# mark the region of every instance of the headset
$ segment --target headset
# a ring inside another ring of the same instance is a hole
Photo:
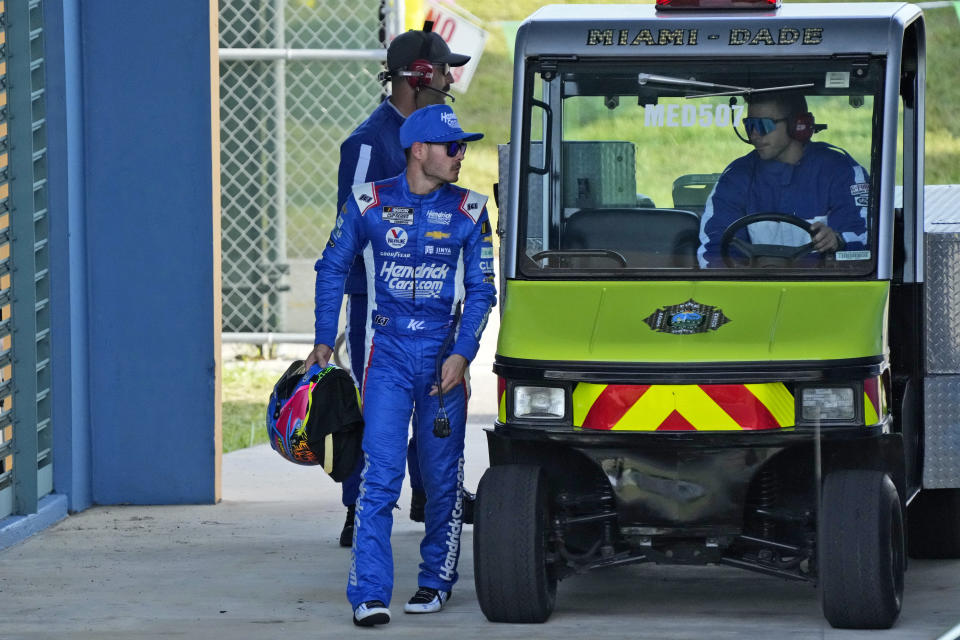
[[[425,21],[423,29],[424,36],[418,56],[415,60],[408,65],[406,70],[400,71],[398,75],[406,77],[408,84],[415,90],[429,86],[433,78],[434,68],[429,59],[430,39],[427,34],[432,33],[433,21]]]
[[[449,93],[431,86],[435,69],[429,58],[430,40],[429,36],[425,35],[422,42],[418,57],[404,69],[394,72],[388,71],[379,73],[378,79],[384,83],[390,80],[395,76],[404,77],[411,88],[417,91],[424,89],[430,90],[442,94],[454,103],[456,98]],[[434,25],[434,21],[425,21],[422,30],[424,34],[430,34]]]
[[[809,142],[814,132],[820,130],[816,124],[813,114],[808,111],[787,117],[786,123],[788,136],[793,139],[803,143]]]

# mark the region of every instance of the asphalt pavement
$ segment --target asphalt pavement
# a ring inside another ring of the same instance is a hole
[[[464,529],[459,581],[445,610],[433,615],[404,615],[401,605],[415,592],[421,525],[408,520],[409,490],[405,485],[394,527],[395,586],[392,605],[393,621],[381,629],[354,628],[345,592],[350,551],[337,546],[344,515],[339,488],[317,468],[292,466],[264,445],[224,455],[222,500],[218,505],[96,507],[74,515],[0,554],[0,639],[71,638],[110,639],[171,638],[239,639],[282,638],[329,638],[378,633],[390,638],[628,638],[720,640],[745,638],[935,639],[960,623],[960,562],[910,561],[902,616],[892,631],[833,631],[821,616],[817,591],[813,587],[728,568],[636,565],[573,576],[560,584],[555,615],[544,625],[490,624],[479,609],[473,583],[472,526]],[[495,409],[495,379],[489,372],[494,340],[488,340],[473,370],[474,401],[468,426],[466,485],[474,490],[487,463],[484,428],[491,426]]]

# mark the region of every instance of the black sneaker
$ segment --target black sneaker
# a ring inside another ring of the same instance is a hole
[[[404,607],[404,612],[409,613],[417,614],[424,613],[432,613],[440,611],[450,597],[450,592],[435,589],[427,587],[418,587],[417,591]]]
[[[340,547],[351,547],[352,545],[354,531],[355,511],[355,505],[350,505],[347,509],[346,517],[343,528],[340,534],[339,543]]]
[[[426,495],[424,491],[420,490],[413,490],[411,499],[410,512],[410,519],[416,522],[424,522],[425,518]]]
[[[465,489],[463,491],[464,504],[463,507],[463,524],[474,524],[474,508],[476,500],[476,494],[470,492]]]
[[[355,610],[353,616],[353,621],[355,625],[362,626],[372,626],[390,623],[390,614],[389,610],[382,601],[377,600],[362,602]]]

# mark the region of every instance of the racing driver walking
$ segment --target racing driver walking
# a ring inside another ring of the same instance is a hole
[[[468,142],[481,139],[483,134],[464,132],[450,106],[434,105],[414,111],[400,127],[400,141],[407,158],[406,172],[386,180],[356,185],[342,208],[321,259],[317,261],[315,346],[305,363],[325,366],[331,356],[337,329],[344,280],[357,254],[365,261],[368,297],[363,403],[365,425],[361,482],[356,508],[355,534],[347,592],[356,625],[367,626],[389,623],[393,579],[393,563],[390,539],[394,508],[401,494],[411,413],[427,502],[417,591],[404,607],[406,613],[431,613],[443,608],[456,581],[463,513],[463,448],[469,388],[464,374],[479,348],[479,339],[496,298],[492,262],[492,236],[485,205],[487,197],[451,184],[457,181]]]

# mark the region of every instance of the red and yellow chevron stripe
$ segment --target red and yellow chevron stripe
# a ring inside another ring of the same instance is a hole
[[[882,383],[881,378],[878,376],[864,380],[864,421],[865,425],[874,425],[880,422],[881,418],[886,415],[886,408],[884,400],[885,396],[881,392]]]
[[[768,430],[795,426],[794,397],[782,383],[712,385],[608,385],[579,383],[573,391],[573,426],[577,428],[603,430],[662,431],[691,431]]]

